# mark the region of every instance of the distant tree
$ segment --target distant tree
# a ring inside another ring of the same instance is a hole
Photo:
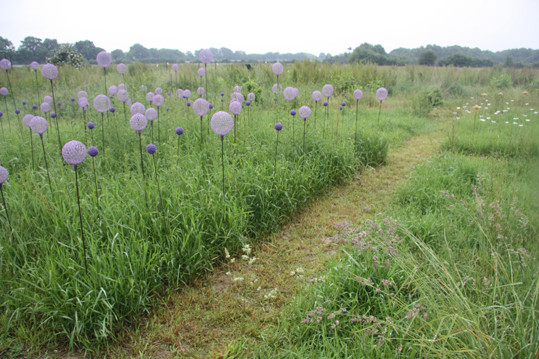
[[[357,47],[353,50],[348,59],[350,63],[374,63],[380,65],[392,64],[392,62],[388,59],[387,54],[384,49],[381,45],[376,45],[374,46],[368,43],[364,43]]]
[[[115,63],[118,63],[124,61],[125,57],[125,55],[123,51],[119,49],[116,49],[111,52],[111,54],[112,58]]]
[[[92,41],[88,40],[83,40],[75,43],[74,46],[77,51],[88,61],[96,61],[97,54],[104,49],[97,47],[96,47]]]
[[[433,50],[427,50],[422,52],[419,56],[418,63],[421,65],[427,65],[432,66],[436,63],[437,56]]]
[[[62,44],[58,49],[53,52],[53,56],[47,59],[47,61],[58,66],[64,65],[68,65],[72,66],[76,68],[80,68],[84,64],[85,60],[83,56],[79,53],[73,45],[69,44]]]
[[[12,59],[15,52],[15,49],[11,41],[7,39],[0,36],[0,59],[5,58],[10,59],[11,62],[11,58]]]
[[[47,38],[43,40],[42,46],[52,53],[54,51],[60,48],[60,46],[58,43],[56,39],[49,39]]]
[[[23,64],[27,64],[33,61],[36,61],[40,63],[45,63],[46,59],[50,52],[47,48],[43,46],[43,43],[41,39],[31,36],[27,36],[22,40],[15,57],[17,62]]]
[[[136,60],[141,60],[150,58],[151,56],[150,50],[149,50],[142,45],[138,43],[131,46],[129,51],[129,55],[133,57]]]
[[[503,66],[506,67],[512,67],[514,63],[513,57],[511,56],[507,56],[505,59]]]

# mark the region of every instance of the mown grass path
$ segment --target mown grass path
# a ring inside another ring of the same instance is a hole
[[[181,292],[169,295],[161,308],[156,308],[150,317],[141,319],[139,326],[126,332],[119,344],[111,347],[106,356],[112,358],[217,358],[221,357],[231,343],[247,345],[257,340],[267,325],[277,321],[282,309],[302,286],[313,280],[326,269],[322,266],[330,256],[337,254],[338,248],[333,237],[346,222],[357,223],[385,210],[398,183],[407,177],[416,165],[436,154],[439,142],[443,137],[441,132],[432,132],[409,139],[399,148],[390,149],[386,166],[368,169],[346,183],[330,191],[298,214],[294,220],[280,231],[254,246],[250,257],[257,257],[253,264],[239,258],[232,264],[225,264]],[[242,277],[244,281],[233,281]]]

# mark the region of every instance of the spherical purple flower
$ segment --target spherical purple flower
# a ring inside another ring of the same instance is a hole
[[[224,96],[224,92],[222,92],[220,94],[222,98]]]
[[[47,102],[43,102],[40,106],[40,110],[45,113],[48,113],[49,112],[51,108],[49,104]]]
[[[296,110],[292,109],[290,112],[291,116],[295,116],[296,114]]]
[[[118,87],[114,85],[113,85],[109,87],[108,90],[109,95],[114,96],[118,91]]]
[[[7,179],[9,175],[9,173],[7,169],[1,166],[0,167],[0,187]]]
[[[118,86],[118,90],[127,90],[126,86],[124,85],[126,84],[120,83]]]
[[[2,87],[1,89],[0,87],[0,95],[7,96],[9,92],[7,88],[6,87]]]
[[[283,73],[284,69],[283,65],[279,62],[277,62],[272,65],[272,69],[273,73],[277,76],[281,75]]]
[[[110,107],[111,103],[109,97],[105,95],[101,94],[99,95],[98,95],[94,98],[93,105],[96,110],[101,113],[104,113],[108,111]]]
[[[35,71],[39,70],[40,65],[39,64],[38,62],[34,61],[33,60],[30,64],[31,69],[33,69]]]
[[[353,93],[353,97],[357,100],[359,100],[363,97],[363,93],[360,89],[356,89]]]
[[[189,101],[186,102],[187,107],[190,107],[191,106],[191,102]]]
[[[211,127],[214,132],[219,135],[224,136],[232,130],[234,126],[234,122],[232,116],[228,113],[224,111],[218,111],[212,116],[211,121]]]
[[[183,89],[178,89],[176,92],[177,99],[178,98],[183,98]]]
[[[176,134],[178,135],[182,135],[184,133],[184,129],[181,127],[177,127],[175,131]]]
[[[155,145],[153,144],[148,144],[146,147],[146,149],[147,153],[151,155],[155,154],[157,149]]]
[[[149,91],[146,95],[146,100],[150,102],[150,104],[153,100],[154,95],[155,97],[154,93],[150,92]]]
[[[23,106],[27,104],[28,103],[24,100],[21,101],[23,102],[21,102]]]
[[[323,104],[323,106],[326,106],[324,107],[328,106],[328,102],[326,101],[324,101]]]
[[[246,106],[250,106],[251,102],[252,101],[247,100],[245,103]]]
[[[245,100],[244,96],[239,92],[235,91],[231,94],[231,101],[238,101],[242,105]]]
[[[210,49],[204,49],[199,52],[199,59],[202,63],[206,64],[209,64],[213,59],[213,54]]]
[[[85,97],[83,98],[87,98],[88,97],[86,91],[82,90],[80,91],[78,91],[77,96],[79,99]]]
[[[233,92],[241,93],[242,89],[241,86],[237,85],[233,88]]]
[[[208,107],[210,110],[214,108],[213,104],[209,103]]]
[[[247,99],[252,102],[253,101],[255,100],[256,96],[253,92],[250,92],[249,94],[248,92]]]
[[[203,77],[204,76],[206,72],[204,68],[202,68],[202,67],[198,69],[197,74],[201,77]]]
[[[35,104],[33,104],[32,107],[32,109],[35,109],[33,110],[37,109],[37,105]]]
[[[7,71],[8,70],[11,68],[11,63],[8,59],[4,58],[0,60],[0,68]]]
[[[19,115],[21,111],[19,110],[21,109],[16,108],[15,110],[15,114]]]
[[[85,97],[81,97],[80,99],[79,97],[78,103],[79,107],[84,110],[89,106],[89,102],[87,98]]]
[[[325,97],[329,98],[330,97],[333,95],[334,89],[332,85],[330,84],[325,84],[322,89],[322,93]]]
[[[124,63],[120,63],[117,65],[117,69],[118,73],[122,74],[122,75],[126,73],[127,71],[127,67]]]
[[[163,90],[161,88],[157,87],[155,90],[155,94],[163,95],[162,94]]]
[[[179,65],[177,64],[173,64],[172,66],[172,70],[175,72],[177,72],[179,69]]]
[[[116,111],[115,107],[110,107],[109,111],[112,113],[114,113]]]
[[[56,112],[51,112],[50,114],[51,118],[56,118]]]
[[[167,94],[169,97],[171,95],[171,91],[168,91]]]
[[[230,112],[235,115],[238,115],[241,111],[242,110],[242,106],[240,102],[238,101],[231,101],[229,107]]]
[[[307,106],[302,106],[301,108],[300,106],[299,113],[300,117],[304,118],[302,119],[307,119],[311,114],[311,109]]]
[[[87,125],[88,129],[92,130],[93,129],[95,128],[95,124],[92,122],[88,122]]]
[[[128,92],[124,89],[120,89],[117,93],[116,95],[118,100],[124,103],[127,101],[128,97]]]
[[[286,87],[283,92],[283,95],[285,99],[290,101],[294,100],[297,94],[296,93],[295,89],[292,87]]]
[[[30,124],[30,127],[33,132],[38,134],[41,135],[48,129],[48,124],[47,120],[42,117],[38,116],[35,116],[32,120]]]
[[[144,114],[145,110],[145,109],[144,105],[139,102],[136,102],[131,105],[130,110],[131,114],[134,115],[138,113],[139,114]]]
[[[53,102],[53,98],[52,97],[47,95],[48,96],[44,96],[44,102],[49,103],[47,104],[52,105]]]
[[[197,93],[201,96],[204,94],[205,90],[203,87],[198,87],[197,89]]]
[[[346,102],[343,101],[341,105],[343,107],[347,106],[346,105]]]
[[[153,121],[156,119],[158,114],[156,109],[155,109],[151,107],[145,111],[145,116],[148,120]]]
[[[160,94],[155,94],[152,101],[155,106],[159,108],[160,107],[164,104],[164,97]]]
[[[143,114],[139,113],[135,113],[131,118],[130,121],[130,125],[134,130],[139,132],[139,133],[147,127],[147,123],[148,123],[147,119]]]
[[[32,121],[34,117],[32,114],[28,114],[24,116],[22,120],[24,125],[28,127],[32,126],[31,125],[31,121]]]
[[[88,153],[91,157],[95,157],[97,156],[99,152],[97,148],[94,146],[90,146],[88,149]]]
[[[314,91],[312,94],[312,99],[316,102],[320,101],[322,99],[322,95],[320,91]]]
[[[59,100],[59,102],[57,102],[57,106],[60,107],[62,106],[62,104]]]
[[[191,95],[191,91],[187,89],[186,88],[183,92],[183,97],[185,98],[189,98]]]
[[[97,54],[96,59],[98,65],[104,68],[108,67],[112,62],[112,59],[111,54],[105,51],[102,51]]]
[[[73,98],[72,96],[70,99],[71,102],[74,102],[75,100],[74,96]]]
[[[63,147],[61,152],[64,160],[70,164],[76,166],[85,160],[87,154],[87,150],[84,144],[78,141],[73,140],[66,143]]]
[[[46,79],[53,80],[58,76],[58,70],[56,66],[52,64],[48,63],[48,64],[43,65],[41,69],[42,74]]]
[[[388,92],[386,88],[382,87],[376,91],[376,96],[379,101],[382,101],[386,99],[388,95]]]
[[[207,114],[209,110],[209,105],[208,101],[202,98],[199,98],[193,102],[193,110],[197,115],[201,117]]]
[[[284,126],[280,123],[277,123],[275,126],[275,130],[277,131],[281,131],[283,127]]]

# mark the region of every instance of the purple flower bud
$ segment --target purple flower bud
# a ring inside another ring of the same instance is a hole
[[[37,105],[35,104],[33,104],[32,107],[32,109],[35,109],[33,110],[37,109]]]
[[[4,116],[3,115],[3,112],[1,110],[0,112],[0,117]]]
[[[328,106],[328,102],[326,101],[324,101],[323,104],[323,106]]]
[[[76,100],[74,99],[76,98],[72,97],[70,98],[71,102],[74,102]]]
[[[131,117],[130,121],[130,125],[134,130],[139,132],[139,133],[147,127],[147,120],[145,116],[140,113],[136,113]]]
[[[191,102],[189,101],[188,100],[186,104],[189,108],[191,106]]]
[[[356,100],[360,100],[363,96],[363,92],[359,89],[356,89],[353,93],[353,95]]]
[[[388,95],[388,90],[386,88],[382,87],[376,91],[376,96],[380,102],[386,99]]]
[[[22,102],[22,105],[26,105],[27,103],[24,99]]]
[[[94,98],[93,105],[96,110],[101,113],[104,113],[108,111],[111,103],[109,97],[105,95],[101,94],[99,95],[98,95]]]
[[[118,73],[122,74],[122,75],[126,73],[127,71],[127,67],[124,63],[120,63],[117,65],[117,69]]]
[[[281,75],[283,73],[284,69],[283,65],[279,62],[277,62],[272,65],[272,72],[277,76]]]
[[[92,122],[88,122],[87,125],[88,129],[92,130],[93,129],[95,128],[95,124]]]
[[[347,106],[346,105],[346,102],[343,101],[341,105],[343,107]]]
[[[151,155],[155,154],[157,149],[155,145],[153,144],[148,144],[146,147],[146,149],[147,153]]]
[[[90,146],[88,149],[88,153],[91,157],[95,157],[97,156],[99,152],[97,148],[94,146]]]
[[[171,95],[171,91],[168,91],[167,94],[169,97]]]
[[[224,96],[224,92],[221,92],[220,95],[223,96]]]
[[[275,130],[280,131],[282,130],[283,126],[281,123],[277,123],[275,126]]]
[[[42,74],[46,79],[53,80],[58,76],[58,70],[56,66],[52,64],[45,64],[41,69]]]
[[[250,106],[251,103],[248,99],[245,103],[246,106]]]
[[[87,154],[87,150],[84,144],[78,141],[72,140],[65,144],[62,149],[61,153],[64,160],[70,164],[76,166],[85,160]]]
[[[343,108],[342,104],[340,107],[339,105],[339,110],[342,110]]]
[[[210,103],[208,106],[210,110],[214,108],[213,104]]]
[[[219,135],[223,136],[230,132],[233,129],[234,123],[232,116],[228,113],[223,111],[218,111],[212,116],[211,123],[211,127],[214,132]]]
[[[9,175],[9,174],[8,170],[1,166],[0,167],[0,186],[6,181]]]
[[[112,58],[111,54],[110,54],[105,51],[102,51],[98,53],[96,59],[98,65],[104,68],[108,67],[112,62]]]
[[[56,118],[56,112],[51,112],[50,114],[51,118]]]
[[[63,104],[59,101],[58,103],[57,101],[57,106],[61,107],[62,105]]]
[[[35,71],[37,71],[38,70],[40,66],[38,62],[34,61],[33,60],[30,64],[30,67]]]
[[[114,108],[116,107],[112,107],[108,110],[112,113],[114,113],[116,109]]]
[[[294,109],[290,111],[290,114],[293,116],[297,115],[296,114],[296,109],[295,111]]]
[[[178,135],[182,135],[184,133],[184,129],[181,127],[177,127],[175,131],[176,134]]]
[[[21,111],[19,110],[21,109],[16,108],[15,111],[16,114],[19,115]]]

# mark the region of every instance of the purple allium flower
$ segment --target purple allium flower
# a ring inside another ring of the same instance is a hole
[[[322,93],[325,97],[329,98],[330,97],[333,95],[334,89],[332,85],[330,84],[325,84],[322,89]]]
[[[204,76],[206,72],[204,68],[202,68],[202,67],[198,69],[197,74],[201,77],[203,77]]]
[[[160,94],[155,94],[152,101],[155,106],[159,108],[160,107],[164,104],[164,97]]]
[[[311,109],[307,106],[302,106],[301,108],[300,106],[299,113],[300,117],[304,118],[302,119],[307,119],[311,114]]]
[[[346,102],[343,101],[341,105],[343,107],[347,106],[346,105]]]
[[[201,96],[204,94],[205,90],[203,87],[198,87],[197,89],[197,93]]]
[[[57,106],[61,107],[62,105],[63,104],[59,101],[58,103],[57,101]]]
[[[32,107],[32,109],[35,109],[33,110],[37,109],[37,105],[35,104],[33,104]]]
[[[388,92],[386,88],[382,87],[376,91],[376,96],[379,101],[382,101],[386,99],[388,95]]]
[[[94,98],[93,105],[96,110],[101,113],[104,113],[108,111],[110,107],[111,103],[109,97],[105,95],[101,94],[99,95],[98,95]]]
[[[175,131],[176,134],[178,135],[182,135],[184,133],[184,129],[181,127],[177,127]]]
[[[342,110],[343,108],[342,104],[340,107],[339,105],[339,110]]]
[[[185,98],[189,98],[191,95],[191,91],[187,89],[186,88],[183,92],[183,97]]]
[[[78,91],[77,96],[79,99],[84,97],[85,98],[89,97],[87,96],[87,92],[83,90],[80,91]]]
[[[40,110],[45,113],[48,113],[50,110],[51,109],[49,104],[47,102],[43,102],[40,106]]]
[[[2,87],[1,89],[0,87],[0,95],[7,96],[9,92],[7,88],[6,87]]]
[[[118,87],[114,85],[113,85],[109,87],[108,90],[109,95],[114,96],[118,91]]]
[[[23,106],[27,104],[28,103],[24,100],[21,101],[23,102],[21,102]]]
[[[224,136],[232,130],[234,126],[234,122],[232,116],[228,113],[224,111],[218,111],[212,116],[211,121],[211,127],[214,132],[219,135]]]
[[[7,71],[8,70],[11,68],[11,63],[8,59],[4,58],[0,60],[0,68]]]
[[[209,103],[208,107],[209,107],[210,110],[214,108],[213,104]]]
[[[74,96],[73,98],[72,96],[70,99],[71,102],[74,102],[75,100]]]
[[[128,98],[128,94],[126,90],[124,89],[120,89],[117,93],[116,95],[118,100],[124,103],[126,102]]]
[[[19,115],[21,111],[19,110],[21,109],[16,108],[15,110],[15,114]]]
[[[66,143],[63,147],[61,152],[64,160],[68,163],[72,165],[76,166],[85,160],[87,154],[87,150],[84,144],[78,141],[73,140]]]
[[[172,70],[175,72],[177,72],[179,69],[179,65],[177,64],[173,64],[172,66]]]
[[[93,129],[95,128],[95,124],[92,122],[88,122],[87,125],[88,129],[92,130]]]
[[[4,116],[3,115],[3,112],[1,110],[0,112],[0,117]]]
[[[97,54],[96,59],[98,65],[104,68],[108,67],[112,62],[112,59],[111,54],[105,51],[102,51]]]
[[[296,110],[292,109],[290,112],[291,117],[292,116],[295,116],[296,114]]]
[[[231,101],[238,101],[242,105],[245,100],[244,96],[240,93],[242,92],[234,91],[231,95]]]
[[[147,153],[151,155],[155,154],[157,149],[155,145],[153,144],[148,144],[146,147],[146,149]]]
[[[210,49],[204,49],[199,52],[199,59],[202,63],[206,64],[209,64],[213,59],[213,54]]]
[[[223,97],[224,96],[224,92],[222,92],[219,94]]]
[[[89,102],[87,98],[85,97],[81,97],[80,99],[79,97],[78,103],[79,107],[84,110],[89,106]]]
[[[145,114],[146,118],[151,121],[155,120],[156,119],[158,114],[156,109],[155,109],[151,107],[147,109],[146,108]]]
[[[360,89],[356,89],[353,93],[353,97],[357,100],[359,100],[363,97],[363,93]]]
[[[112,113],[114,113],[116,109],[114,108],[116,107],[110,107],[109,111]]]
[[[193,102],[193,109],[196,114],[201,117],[207,114],[209,110],[209,105],[208,101],[202,98],[199,98]]]
[[[245,103],[246,106],[250,106],[251,102],[252,101],[247,100]]]
[[[281,131],[283,127],[284,126],[280,123],[277,123],[275,126],[275,130],[277,131]]]
[[[9,175],[9,173],[7,169],[1,166],[0,167],[0,186],[6,181]]]
[[[178,89],[176,92],[176,97],[179,98],[183,98],[183,89]]]
[[[56,112],[51,112],[50,114],[51,118],[56,118]]]
[[[167,94],[169,97],[171,95],[171,91],[168,91]]]
[[[190,107],[191,106],[191,102],[189,101],[186,102],[187,107]]]
[[[148,122],[146,118],[143,114],[139,113],[135,113],[131,118],[130,121],[130,125],[134,130],[139,132],[139,133],[147,127]]]
[[[253,92],[250,92],[249,94],[248,92],[247,99],[252,102],[253,101],[255,100],[256,96]]]
[[[22,120],[24,125],[28,127],[32,126],[31,125],[31,121],[32,121],[34,117],[32,114],[28,114],[24,116]]]
[[[283,95],[285,99],[290,101],[294,100],[297,94],[296,93],[295,89],[292,87],[286,87],[283,92]]]
[[[35,71],[39,70],[40,65],[39,64],[38,62],[34,61],[33,60],[30,64],[30,67]]]
[[[153,94],[155,93],[149,92],[146,95],[146,100],[150,102],[150,103],[152,102],[155,95]]]
[[[90,146],[88,149],[88,153],[91,157],[95,157],[97,156],[99,152],[97,148],[94,146]]]
[[[233,92],[241,93],[242,89],[241,86],[237,85],[233,88]]]
[[[272,65],[272,69],[273,73],[277,76],[281,75],[283,73],[284,69],[283,65],[279,62],[277,62]]]
[[[38,134],[41,135],[48,129],[48,124],[47,120],[42,117],[38,116],[35,116],[32,120],[30,124],[30,127],[33,132]]]
[[[144,105],[139,102],[136,102],[131,105],[130,110],[131,114],[134,115],[138,113],[139,114],[144,114],[145,110],[145,109]]]
[[[316,102],[320,101],[322,99],[322,95],[320,91],[314,91],[312,94],[312,99]]]
[[[155,90],[155,94],[163,95],[162,94],[163,90],[161,88],[157,87]]]
[[[53,98],[52,97],[47,95],[47,96],[44,97],[44,102],[49,103],[47,104],[52,105],[53,101]]]
[[[326,101],[324,101],[323,104],[323,106],[326,106],[324,107],[328,106],[328,102]]]
[[[120,83],[118,86],[118,90],[127,90],[126,86],[124,85],[126,84]]]
[[[122,74],[122,75],[126,73],[127,71],[127,67],[124,63],[120,63],[117,65],[117,69],[118,73]]]
[[[230,112],[235,115],[238,115],[241,111],[242,110],[242,106],[240,102],[238,101],[231,101],[229,107]]]
[[[41,69],[42,74],[46,79],[53,80],[58,76],[58,70],[56,66],[52,64],[48,63],[48,64],[43,65]]]

